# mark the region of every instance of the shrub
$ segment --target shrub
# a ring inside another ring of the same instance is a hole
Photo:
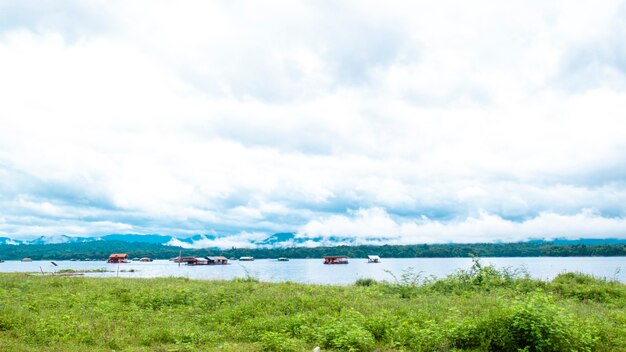
[[[608,282],[604,279],[598,278],[588,275],[580,273],[564,273],[559,275],[548,285],[551,289],[562,296],[569,298],[574,298],[581,301],[594,301],[604,303],[612,303],[623,306],[626,305],[626,291],[623,285],[616,282]]]
[[[294,352],[300,350],[298,341],[288,337],[283,334],[276,332],[269,331],[262,334],[260,338],[261,346],[261,351],[274,352]]]
[[[555,305],[551,297],[541,293],[534,293],[525,298],[518,300],[510,307],[506,307],[499,311],[477,319],[466,319],[454,329],[451,335],[452,344],[458,348],[480,348],[484,350],[499,351],[590,351],[596,342],[593,327],[577,324],[571,316],[566,314],[562,309]]]
[[[377,282],[377,281],[371,278],[360,278],[355,281],[355,285],[357,286],[366,287],[372,286],[378,283]]]

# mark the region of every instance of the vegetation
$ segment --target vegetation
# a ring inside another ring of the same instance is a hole
[[[231,257],[251,256],[259,259],[284,257],[291,258],[320,258],[325,255],[346,255],[354,258],[359,257],[363,258],[374,253],[384,257],[402,258],[431,257],[466,257],[475,255],[481,257],[523,257],[556,256],[626,256],[626,244],[621,243],[589,245],[581,244],[561,244],[557,242],[532,242],[502,243],[410,245],[350,246],[303,248],[248,249],[234,248],[225,250],[213,249],[197,249],[193,250],[150,243],[132,243],[120,241],[98,241],[93,242],[35,245],[0,245],[0,259],[17,260],[26,257],[38,260],[101,259],[106,259],[112,253],[128,253],[130,257],[149,257],[159,259],[167,259],[178,256],[180,251],[185,255],[199,256],[220,255]]]
[[[459,271],[439,281],[410,271],[391,276],[389,283],[363,279],[350,286],[327,286],[290,283],[263,283],[249,276],[231,281],[199,281],[177,278],[136,279],[37,276],[14,274],[0,274],[0,351],[13,351],[311,351],[316,346],[328,351],[626,351],[626,285],[575,273],[562,274],[550,282],[532,280],[523,271],[507,269],[500,270],[476,260],[471,269]]]

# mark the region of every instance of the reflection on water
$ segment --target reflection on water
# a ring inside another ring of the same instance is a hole
[[[64,269],[84,270],[105,269],[110,271],[103,273],[89,273],[85,275],[97,277],[185,277],[195,279],[228,280],[238,277],[252,276],[262,281],[278,282],[287,281],[321,284],[351,284],[359,278],[372,278],[378,280],[393,280],[389,272],[398,276],[408,269],[426,276],[443,277],[459,269],[469,269],[472,263],[471,258],[414,258],[406,259],[382,258],[380,264],[369,264],[365,258],[351,258],[349,265],[324,265],[321,259],[293,259],[289,261],[259,260],[242,262],[232,261],[230,265],[202,266],[191,266],[181,265],[165,260],[156,260],[152,262],[133,262],[126,264],[109,264],[105,262],[55,261],[58,266],[54,266],[50,261],[35,261],[31,262],[9,261],[0,264],[0,272],[54,272]],[[565,271],[574,271],[626,282],[626,257],[540,257],[526,258],[482,258],[483,263],[492,263],[498,267],[525,268],[533,278],[548,280]]]

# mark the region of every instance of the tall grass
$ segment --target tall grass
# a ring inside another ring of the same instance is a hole
[[[476,260],[472,268],[439,280],[423,277],[420,273],[406,272],[386,283],[363,279],[351,286],[333,286],[259,282],[249,277],[230,281],[198,281],[180,278],[134,279],[71,277],[37,277],[14,274],[0,274],[0,351],[301,351],[311,351],[317,345],[324,351],[616,351],[626,350],[626,285],[574,273],[561,274],[551,282],[532,281],[523,271],[493,268]]]

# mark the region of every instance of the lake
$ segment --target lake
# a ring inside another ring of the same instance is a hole
[[[63,269],[86,270],[103,268],[111,272],[102,273],[88,273],[87,276],[102,277],[132,277],[141,278],[164,277],[184,277],[193,279],[226,280],[249,275],[264,281],[273,282],[290,281],[317,284],[350,284],[360,278],[369,278],[393,281],[392,273],[398,277],[408,270],[427,276],[443,277],[460,269],[469,269],[473,261],[469,258],[382,258],[379,264],[368,264],[366,259],[351,258],[348,265],[324,265],[321,259],[294,259],[284,262],[268,259],[262,259],[244,262],[232,261],[230,265],[202,266],[192,266],[182,265],[166,260],[156,260],[152,262],[133,262],[125,264],[110,264],[100,261],[54,261],[59,266],[55,266],[49,261],[35,261],[31,262],[9,261],[0,264],[0,272],[53,272]],[[519,257],[517,258],[482,258],[482,263],[491,263],[498,267],[525,268],[534,279],[548,280],[565,271],[574,271],[626,282],[626,257]]]

